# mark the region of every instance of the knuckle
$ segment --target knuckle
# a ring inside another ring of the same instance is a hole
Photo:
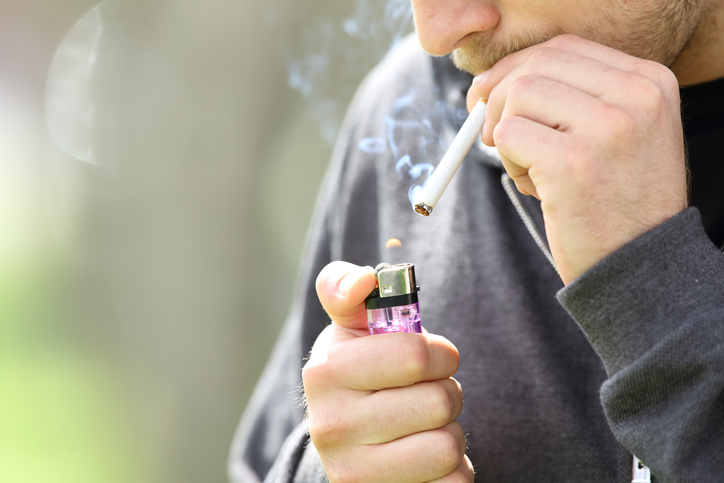
[[[494,123],[499,116],[504,106],[506,97],[505,89],[502,84],[498,84],[490,91],[488,102],[488,106],[486,112],[486,123]]]
[[[325,437],[327,433],[327,429],[324,424],[322,424],[316,416],[312,416],[312,412],[309,417],[308,426],[308,432],[311,440],[319,452],[322,452],[325,446]]]
[[[638,101],[639,108],[643,110],[646,113],[657,112],[660,108],[666,104],[666,98],[659,84],[648,78],[639,76],[636,81],[636,94]]]
[[[650,79],[661,87],[665,92],[678,94],[679,90],[679,85],[678,80],[671,69],[655,61],[643,59],[637,59],[634,67],[637,72]]]
[[[624,136],[631,131],[633,121],[630,116],[623,108],[609,104],[603,104],[599,110],[599,119],[603,120],[602,125],[604,130],[610,137],[617,137]]]
[[[446,483],[471,483],[474,481],[468,473],[463,471],[458,470],[454,473],[450,475],[449,479],[445,479]]]
[[[361,472],[359,467],[355,465],[341,464],[336,464],[334,465],[326,465],[330,467],[328,470],[325,466],[325,472],[330,483],[361,483],[366,481],[365,477]]]
[[[423,337],[410,337],[405,340],[403,355],[404,359],[403,365],[411,376],[421,380],[428,374],[432,359],[429,347]]]
[[[344,343],[330,343],[326,352],[326,358],[323,364],[325,366],[326,374],[332,380],[336,375],[344,373],[346,366],[345,359],[349,349]]]
[[[562,157],[561,162],[557,164],[559,169],[558,174],[562,176],[564,172],[579,184],[584,185],[593,177],[595,176],[596,170],[599,164],[597,161],[599,159],[598,146],[593,146],[589,143],[580,142],[578,143],[571,143],[569,147],[568,156]]]
[[[427,405],[427,412],[429,423],[434,427],[439,427],[445,425],[454,418],[455,404],[453,397],[447,389],[440,384],[436,384],[432,392],[428,398]]]
[[[329,380],[329,369],[327,364],[318,364],[307,362],[302,369],[302,381],[305,393],[309,394],[319,387],[324,387]]]
[[[677,78],[675,74],[670,69],[662,66],[658,70],[658,78],[660,82],[662,87],[666,92],[671,93],[672,97],[678,101],[679,99],[679,83]]]
[[[538,66],[545,66],[549,64],[558,54],[558,45],[552,43],[544,45],[530,53],[528,57],[528,61]]]
[[[546,43],[554,48],[561,49],[565,48],[573,44],[578,44],[583,42],[584,40],[581,38],[571,34],[563,34],[552,38]]]
[[[510,147],[510,141],[516,141],[515,131],[518,120],[519,119],[514,116],[503,118],[496,126],[493,131],[493,139],[496,147],[504,152]]]
[[[455,385],[455,396],[460,402],[462,407],[463,397],[463,390],[461,384],[456,379],[452,378],[451,379]]]
[[[344,417],[337,411],[310,411],[308,426],[308,430],[310,438],[319,452],[322,453],[330,448],[337,447],[345,438],[350,432],[350,428]]]
[[[302,381],[305,391],[308,391],[310,387],[313,387],[315,382],[317,379],[317,365],[313,365],[307,362],[302,369]]]
[[[531,75],[524,75],[515,79],[511,84],[508,89],[508,97],[517,97],[524,96],[529,93],[536,88],[539,78],[535,76]]]
[[[447,474],[453,472],[460,464],[464,456],[463,448],[460,447],[459,438],[451,432],[447,431],[442,431],[439,436],[437,443],[437,453],[438,463],[441,469]]]
[[[454,367],[451,371],[450,376],[457,371],[459,363],[459,352],[456,346],[448,339],[442,336],[437,335],[439,336],[435,336],[436,340],[442,343],[442,347],[445,352],[446,356],[451,357]]]
[[[587,163],[594,162],[596,157],[595,152],[595,148],[591,143],[583,142],[572,142],[568,147],[569,153],[570,155],[562,158],[560,164],[563,170],[572,172],[574,174],[579,174],[578,166],[582,165],[586,166]]]

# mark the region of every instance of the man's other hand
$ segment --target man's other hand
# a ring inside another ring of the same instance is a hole
[[[360,267],[342,262],[333,262],[319,274],[316,286],[319,299],[333,322],[318,337],[302,374],[308,411],[310,437],[318,452],[330,482],[473,482],[473,467],[465,454],[466,446],[465,435],[456,419],[462,410],[462,391],[459,383],[451,377],[457,370],[459,358],[456,348],[443,337],[427,334],[398,333],[368,336],[364,299],[376,286],[372,267]]]
[[[547,237],[562,280],[567,284],[612,252],[685,209],[688,204],[685,155],[677,80],[672,72],[661,64],[633,57],[593,42],[569,35],[564,35],[507,56],[485,73],[476,77],[468,96],[468,107],[481,98],[488,100],[485,126],[482,132],[483,143],[497,147],[506,170],[522,193],[541,199]]]

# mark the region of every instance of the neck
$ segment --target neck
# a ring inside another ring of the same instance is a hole
[[[721,2],[717,2],[710,9],[703,14],[703,18],[692,37],[681,52],[671,67],[681,86],[695,85],[724,77],[724,6]]]

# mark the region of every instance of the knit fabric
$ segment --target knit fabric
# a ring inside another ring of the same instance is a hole
[[[413,39],[406,41],[365,80],[349,111],[322,190],[310,232],[291,311],[270,360],[244,416],[231,453],[230,476],[235,483],[323,482],[327,480],[306,432],[300,400],[301,367],[315,339],[329,321],[313,290],[316,276],[327,263],[339,259],[362,265],[407,262],[416,264],[422,320],[427,331],[445,336],[460,349],[460,365],[455,377],[464,389],[464,408],[459,420],[467,436],[477,482],[631,482],[632,451],[651,467],[657,481],[669,483],[724,481],[724,402],[721,395],[724,384],[724,258],[707,237],[696,209],[690,209],[616,252],[566,288],[528,232],[500,183],[500,165],[480,143],[475,145],[429,219],[413,213],[407,192],[441,156],[465,118],[465,94],[471,78],[455,69],[448,59],[427,57]],[[544,233],[539,203],[529,196],[520,200],[540,232]],[[385,248],[385,242],[394,236],[403,242],[394,252]]]

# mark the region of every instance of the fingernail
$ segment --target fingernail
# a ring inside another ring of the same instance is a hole
[[[343,296],[347,295],[353,285],[355,284],[365,271],[363,267],[350,272],[343,277],[339,284],[338,289],[339,294]]]
[[[488,77],[490,71],[488,70],[481,73],[474,77],[472,84],[474,86],[478,86],[484,83]]]

